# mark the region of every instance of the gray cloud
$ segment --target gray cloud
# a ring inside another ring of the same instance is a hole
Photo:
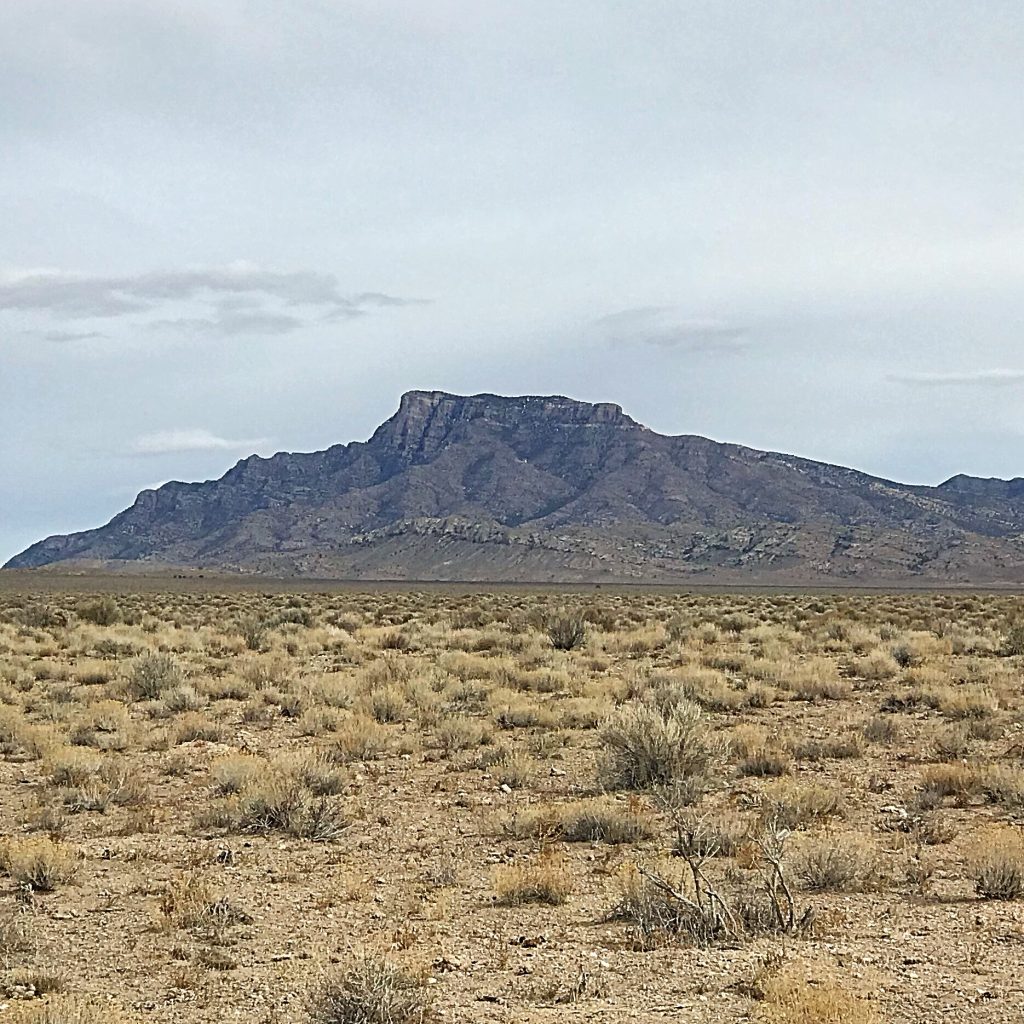
[[[227,313],[213,318],[184,318],[157,320],[148,325],[153,330],[168,330],[190,335],[201,335],[219,337],[232,337],[248,335],[276,336],[290,333],[306,326],[306,320],[296,316],[272,311],[254,311],[250,312]]]
[[[253,439],[233,439],[221,437],[205,429],[174,429],[146,434],[135,439],[128,448],[129,454],[151,456],[200,452],[250,452],[267,444],[267,438]]]
[[[679,308],[666,306],[651,306],[627,309],[603,317],[596,321],[596,327],[608,342],[617,345],[643,345],[692,353],[735,353],[748,346],[744,339],[747,329],[712,318],[690,318],[683,315]]]
[[[67,343],[91,340],[103,339],[108,336],[102,332],[94,331],[82,331],[78,332],[74,331],[54,330],[42,332],[40,336],[43,340],[54,343]]]
[[[40,311],[64,318],[87,317],[106,318],[152,310],[169,303],[192,301],[250,300],[256,302],[276,301],[290,307],[310,307],[342,316],[357,314],[369,306],[401,306],[409,301],[381,293],[362,293],[353,297],[344,296],[335,275],[311,272],[274,272],[241,263],[228,266],[179,271],[148,272],[132,276],[86,275],[57,270],[10,272],[0,278],[0,310]]]
[[[992,387],[997,388],[1024,383],[1024,371],[1005,369],[988,369],[962,372],[929,372],[890,374],[888,379],[895,382],[916,387],[938,387],[953,386]]]

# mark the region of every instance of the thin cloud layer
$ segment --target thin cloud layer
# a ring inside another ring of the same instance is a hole
[[[962,372],[930,372],[895,374],[888,375],[890,380],[910,386],[927,387],[962,386],[981,387],[1001,387],[1024,383],[1024,371],[1005,369],[987,369]]]
[[[129,453],[134,455],[151,456],[204,452],[250,452],[267,445],[267,438],[249,439],[232,439],[219,436],[205,429],[177,429],[156,432],[138,437],[129,447]]]
[[[254,336],[271,336],[287,334],[300,329],[307,324],[302,317],[267,310],[245,313],[226,314],[211,318],[179,318],[154,321],[149,326],[152,330],[177,332],[190,335],[201,335],[221,337]]]
[[[43,340],[54,343],[68,343],[103,339],[107,337],[104,333],[96,331],[77,331],[54,330],[43,332],[41,336]]]
[[[617,345],[642,345],[687,352],[730,353],[740,351],[748,345],[744,340],[746,329],[717,319],[686,317],[678,307],[652,307],[626,309],[603,317],[596,321],[596,327],[609,343]]]

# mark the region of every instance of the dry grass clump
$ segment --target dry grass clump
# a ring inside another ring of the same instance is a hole
[[[196,741],[213,742],[220,742],[224,735],[224,728],[201,712],[187,712],[180,717],[174,726],[172,735],[174,744],[179,744]]]
[[[985,772],[981,788],[987,800],[1006,808],[1015,810],[1024,807],[1024,770],[1006,765],[997,765],[990,768]]]
[[[826,658],[813,658],[806,661],[787,663],[778,668],[777,685],[782,689],[790,692],[796,700],[815,701],[824,699],[835,700],[843,700],[849,698],[853,689],[851,681],[839,676],[837,666]]]
[[[258,780],[267,771],[267,764],[264,759],[248,754],[230,754],[216,760],[211,764],[210,772],[219,793],[223,795],[238,793]]]
[[[162,890],[159,897],[158,910],[160,923],[166,927],[206,930],[218,933],[234,925],[251,922],[251,917],[220,893],[206,874],[200,871],[190,871],[176,878]]]
[[[794,874],[806,890],[818,892],[856,892],[877,887],[883,878],[883,865],[877,849],[865,836],[850,831],[810,839],[803,844],[794,860]]]
[[[105,699],[91,704],[78,715],[69,733],[69,739],[72,744],[108,751],[124,751],[131,744],[133,727],[129,711],[120,701]]]
[[[535,861],[524,864],[499,865],[494,871],[494,888],[498,904],[505,906],[516,906],[527,903],[539,903],[558,906],[567,900],[573,889],[572,878],[568,866],[562,856],[549,849],[544,851]]]
[[[623,706],[605,722],[600,735],[605,754],[599,770],[601,781],[610,789],[639,789],[672,785],[706,775],[720,753],[720,745],[712,734],[700,709],[692,703],[681,701],[661,710],[647,703],[635,702]]]
[[[945,798],[952,797],[959,804],[966,804],[971,798],[980,794],[986,780],[986,773],[977,766],[968,764],[939,764],[927,766],[921,773],[920,786],[915,798],[917,806],[923,809],[931,809],[941,805]]]
[[[432,994],[424,977],[410,973],[385,958],[367,956],[359,959],[319,983],[308,999],[309,1019],[313,1024],[423,1024],[434,1019]]]
[[[650,838],[655,834],[655,823],[653,815],[640,801],[634,799],[624,802],[605,797],[599,797],[566,805],[533,807],[520,810],[506,823],[505,828],[509,834],[519,838],[527,837],[565,840],[569,842],[601,842],[609,844],[637,843]]]
[[[864,723],[861,730],[864,737],[868,742],[884,746],[892,746],[900,740],[902,733],[899,725],[892,715],[874,715]]]
[[[4,1011],[4,1020],[16,1024],[127,1024],[138,1019],[126,1016],[124,1012],[111,1003],[91,1000],[73,995],[58,995],[47,999],[43,1004],[29,1003],[25,1004],[13,1003]]]
[[[435,729],[435,743],[447,756],[459,751],[472,749],[491,742],[491,733],[486,723],[478,719],[471,718],[451,717],[441,721]]]
[[[510,751],[505,748],[494,763],[493,771],[500,786],[515,790],[528,787],[535,776],[537,765],[535,760],[527,754],[521,751]]]
[[[730,750],[737,758],[737,769],[740,775],[756,777],[776,777],[788,774],[791,769],[791,757],[786,751],[779,748],[763,727],[743,724],[733,729],[728,736],[728,745]]]
[[[386,727],[381,725],[371,718],[356,714],[345,719],[335,733],[327,750],[330,757],[337,762],[345,764],[358,761],[371,761],[381,756],[388,747],[389,734]]]
[[[763,985],[762,1000],[755,1015],[755,1020],[770,1024],[875,1024],[878,1018],[875,1008],[864,998],[846,989],[833,979],[808,981],[791,974],[784,974],[766,980]]]
[[[829,786],[786,778],[772,783],[764,789],[756,803],[760,806],[762,821],[787,829],[803,829],[845,814],[846,800],[841,791]]]
[[[984,898],[998,900],[1014,900],[1024,896],[1024,839],[1019,828],[1006,826],[992,829],[978,836],[974,852],[969,861],[969,875],[974,880],[977,893]]]
[[[342,807],[323,793],[317,794],[309,785],[309,779],[279,771],[271,772],[246,781],[236,794],[203,810],[198,817],[201,824],[249,834],[285,833],[294,837],[319,842],[335,841],[351,825],[351,818]]]
[[[79,856],[67,846],[46,836],[33,836],[24,838],[12,837],[5,840],[0,845],[0,871],[17,882],[37,892],[49,892],[61,885],[73,881],[77,875],[80,862]]]

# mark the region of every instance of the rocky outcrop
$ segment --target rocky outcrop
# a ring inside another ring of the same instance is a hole
[[[906,486],[836,466],[690,436],[670,437],[651,432],[611,403],[589,404],[558,396],[460,396],[437,391],[412,391],[402,397],[398,410],[365,442],[337,445],[322,452],[245,458],[217,481],[169,484],[140,494],[134,504],[100,529],[43,540],[12,560],[8,567],[24,568],[80,560],[112,564],[128,562],[355,577],[518,579],[683,579],[713,575],[722,579],[1024,581],[1024,482],[956,477],[938,487]]]

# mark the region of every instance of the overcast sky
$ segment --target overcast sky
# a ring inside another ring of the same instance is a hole
[[[691,433],[842,463],[901,480],[936,483],[955,473],[1024,476],[1024,4],[994,0],[750,0],[3,0],[0,41],[0,562],[41,536],[100,525],[149,485],[217,476],[250,451],[309,450],[367,437],[409,388],[552,394],[620,403],[635,418],[664,433]]]

